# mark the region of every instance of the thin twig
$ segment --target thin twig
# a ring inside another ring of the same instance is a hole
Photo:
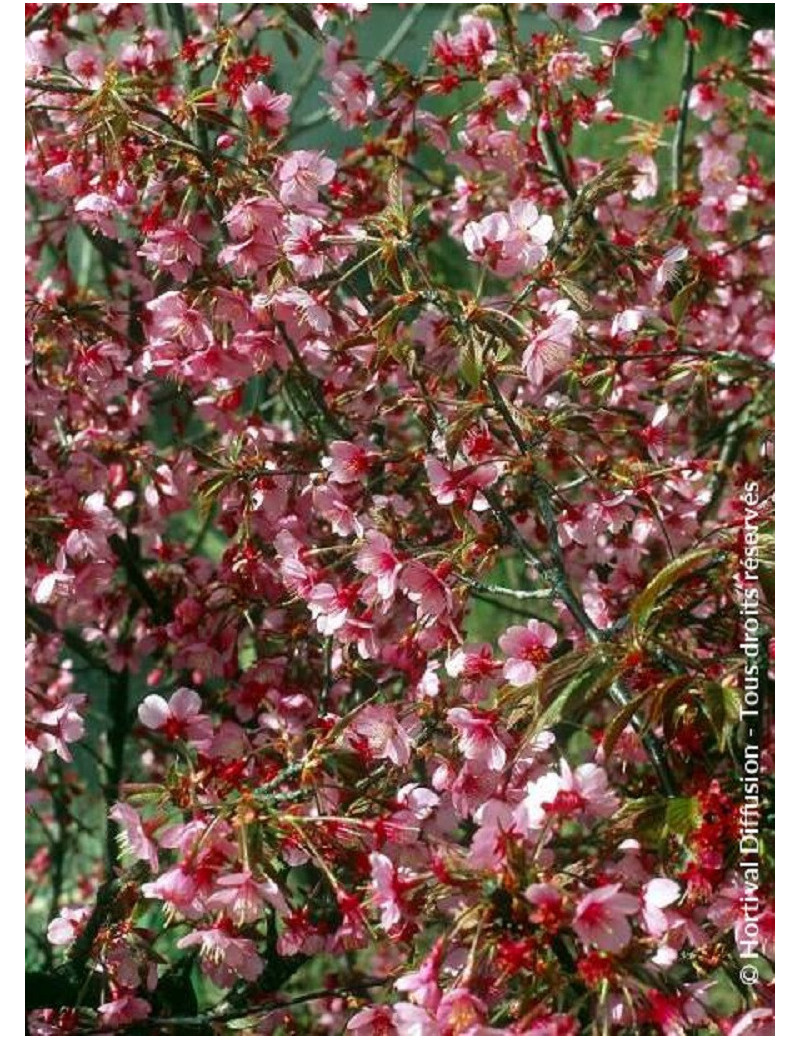
[[[491,594],[505,596],[521,600],[538,599],[551,599],[555,591],[550,588],[544,588],[531,590],[527,589],[514,589],[502,586],[480,582],[463,573],[458,573],[459,579],[472,588],[479,591]]]
[[[411,32],[419,19],[424,12],[427,5],[423,3],[418,3],[413,5],[408,13],[373,61],[369,63],[366,70],[368,75],[373,75],[380,67],[383,62],[389,60]]]
[[[483,493],[496,517],[502,524],[510,538],[530,561],[535,563],[552,584],[555,592],[568,609],[591,643],[598,643],[607,638],[607,634],[598,628],[589,616],[570,584],[559,540],[557,525],[545,481],[534,477],[534,492],[541,517],[547,530],[550,553],[550,559],[546,564],[522,536],[495,493],[485,488]],[[630,721],[641,740],[666,796],[675,795],[676,787],[664,748],[659,740],[648,731],[643,720],[637,714]],[[531,449],[494,380],[487,381],[494,404],[505,420],[514,439],[521,451],[530,455]],[[621,680],[617,679],[612,683],[609,691],[612,699],[621,708],[627,707],[631,698]]]
[[[247,1008],[234,1008],[223,1005],[217,1010],[194,1016],[180,1016],[150,1019],[152,1023],[159,1025],[182,1026],[197,1026],[208,1025],[214,1022],[224,1022],[251,1017],[317,1000],[328,999],[332,996],[358,993],[383,986],[393,980],[385,978],[371,978],[351,983],[333,990],[329,987],[311,991],[285,1000],[273,1001]]]
[[[681,84],[681,95],[679,105],[679,115],[673,140],[672,155],[672,188],[675,193],[680,192],[683,183],[684,155],[686,135],[689,112],[689,104],[693,82],[694,48],[687,24],[685,26],[684,53],[683,68]]]
[[[111,534],[108,540],[110,545],[123,567],[128,578],[152,613],[154,618],[158,622],[163,622],[167,620],[168,613],[150,585],[141,567],[141,561],[133,550],[130,543],[117,535]]]
[[[365,71],[367,75],[372,76],[378,71],[383,62],[388,61],[413,29],[427,5],[422,2],[414,5],[378,54],[366,67]],[[329,106],[323,106],[313,112],[293,128],[289,137],[314,128],[330,118],[330,110]]]
[[[118,799],[124,771],[125,747],[130,724],[129,715],[129,698],[130,686],[128,669],[124,668],[121,672],[112,676],[109,685],[109,704],[110,726],[108,732],[109,759],[104,790],[107,810],[111,809]],[[118,829],[117,825],[107,814],[106,825],[106,877],[111,878],[117,859],[117,849]]]
[[[276,319],[275,324],[300,374],[304,384],[321,415],[330,429],[340,436],[349,439],[350,435],[339,418],[330,411],[318,379],[309,369],[302,355],[289,335],[283,322]]]
[[[49,614],[33,604],[26,603],[25,609],[27,622],[40,633],[47,635],[58,635],[69,650],[82,658],[92,668],[104,672],[108,670],[106,663],[101,659],[81,637],[68,630],[60,630],[52,619]]]

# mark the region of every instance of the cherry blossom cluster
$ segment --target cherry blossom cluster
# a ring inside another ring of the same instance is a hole
[[[774,902],[769,831],[774,729],[766,707],[761,726],[763,860],[758,900],[758,983],[739,980],[749,889],[739,869],[742,488],[758,481],[762,608],[757,636],[767,707],[772,686],[772,457],[774,180],[764,143],[774,120],[774,37],[731,10],[696,4],[393,5],[386,45],[376,41],[377,8],[355,4],[27,4],[26,751],[28,783],[29,1034],[428,1035],[772,1035]],[[617,107],[615,84],[669,44],[682,53],[671,106],[654,119]],[[726,58],[706,60],[706,39],[723,38]]]

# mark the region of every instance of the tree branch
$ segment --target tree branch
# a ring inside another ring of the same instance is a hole
[[[694,45],[691,40],[688,28],[685,24],[684,54],[679,107],[679,115],[672,146],[672,190],[676,193],[681,191],[683,179],[685,141],[689,112],[689,103],[693,81],[694,53]]]

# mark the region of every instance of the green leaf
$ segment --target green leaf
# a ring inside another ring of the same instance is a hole
[[[612,817],[609,836],[627,838],[632,835],[643,842],[657,843],[663,834],[667,804],[662,795],[649,795],[644,797],[626,801]]]
[[[399,165],[396,160],[392,160],[392,166],[387,185],[387,210],[394,216],[402,221],[405,215],[404,200],[401,174]]]
[[[480,385],[484,370],[482,350],[473,339],[469,339],[461,349],[459,357],[459,374],[470,387],[474,389]]]
[[[674,727],[674,719],[676,711],[682,700],[691,681],[689,676],[684,675],[672,677],[657,685],[647,706],[646,715],[648,726],[662,726],[664,730],[664,735],[667,740],[671,739]]]
[[[96,258],[91,237],[85,227],[78,230],[71,228],[66,237],[66,247],[67,259],[71,274],[77,286],[81,289],[85,289],[92,283]]]
[[[470,318],[471,323],[495,336],[515,350],[521,349],[523,345],[523,339],[511,323],[505,321],[500,317],[481,308],[476,308]]]
[[[508,722],[512,727],[528,719],[540,709],[541,704],[550,701],[564,684],[572,680],[584,666],[588,666],[597,655],[597,648],[582,649],[569,651],[543,667],[532,682],[520,687],[508,687],[502,696],[502,703],[507,706],[511,706]]]
[[[630,618],[637,635],[643,634],[649,623],[653,613],[662,597],[684,579],[702,570],[718,553],[717,549],[711,547],[691,551],[672,561],[662,569],[633,602],[630,611]]]
[[[716,735],[720,750],[724,747],[726,740],[732,729],[740,720],[741,701],[740,692],[734,687],[715,682],[707,682],[701,692],[703,706]]]
[[[316,40],[321,41],[325,39],[325,36],[319,28],[313,18],[308,6],[301,4],[282,4],[286,14],[290,20],[307,34]]]
[[[685,836],[699,827],[702,819],[698,800],[694,797],[675,797],[667,800],[665,819],[665,825],[668,832],[672,832],[681,836]]]
[[[293,33],[285,29],[284,29],[281,34],[288,50],[293,59],[298,59],[300,52],[300,48],[296,38]]]
[[[211,455],[198,446],[194,444],[190,450],[195,460],[208,469],[218,472],[224,471],[225,467],[221,460]]]
[[[208,516],[215,504],[217,499],[229,483],[230,484],[234,479],[227,473],[220,476],[213,477],[205,481],[198,487],[197,494],[197,500],[200,516],[204,519]]]
[[[696,281],[692,281],[683,287],[674,297],[670,306],[671,314],[674,324],[679,325],[694,297],[696,289]]]
[[[557,283],[559,288],[570,300],[582,315],[587,316],[594,313],[591,298],[582,287],[564,275],[557,275]]]
[[[168,16],[172,24],[180,34],[181,40],[185,41],[189,35],[189,31],[186,18],[186,12],[183,3],[168,3],[165,5]]]
[[[588,699],[609,686],[618,675],[621,667],[618,661],[609,662],[602,654],[598,654],[587,666],[574,676],[549,704],[533,720],[526,731],[523,743],[533,739],[545,729],[563,720],[570,711],[581,709]]]
[[[621,735],[637,713],[642,704],[652,695],[652,690],[648,689],[635,697],[616,714],[607,727],[603,739],[602,747],[606,757],[610,757]]]

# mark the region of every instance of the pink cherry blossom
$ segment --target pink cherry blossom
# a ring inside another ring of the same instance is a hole
[[[70,160],[65,162],[56,164],[50,167],[43,177],[43,181],[50,193],[65,198],[77,195],[82,179]]]
[[[485,1035],[483,1028],[486,1023],[486,1005],[465,987],[457,987],[444,994],[436,1012],[436,1024],[443,1034],[476,1035]]]
[[[346,1025],[348,1033],[355,1035],[371,1036],[398,1035],[396,1031],[391,1007],[366,1007],[351,1016]]]
[[[145,883],[142,887],[142,891],[146,898],[158,899],[164,902],[169,910],[177,912],[193,920],[199,916],[199,908],[196,900],[198,889],[197,883],[191,873],[180,865],[167,871],[154,881]]]
[[[372,897],[381,914],[381,927],[388,932],[401,921],[403,910],[403,894],[412,884],[409,873],[403,868],[397,868],[387,856],[373,851],[370,855]]]
[[[687,246],[679,245],[669,250],[664,256],[656,271],[653,282],[655,290],[659,292],[674,280],[682,262],[686,260],[689,254]]]
[[[654,158],[649,155],[640,154],[632,157],[632,162],[638,172],[631,195],[635,200],[641,200],[653,197],[657,194],[658,186],[658,168]]]
[[[581,4],[550,4],[546,6],[547,13],[552,19],[574,22],[575,26],[583,32],[593,32],[600,23],[598,8],[616,5],[600,5],[593,3],[583,3]]]
[[[42,751],[48,752],[55,751],[59,758],[66,762],[72,762],[72,756],[68,745],[81,739],[85,733],[85,721],[79,710],[84,708],[87,699],[84,695],[68,694],[58,706],[39,713],[37,720],[37,726],[40,731],[35,745]]]
[[[643,892],[643,918],[646,929],[651,936],[658,938],[664,934],[669,927],[669,919],[664,910],[676,902],[680,896],[680,888],[676,882],[667,878],[653,878],[644,885]]]
[[[493,716],[484,714],[475,709],[453,708],[447,712],[447,722],[458,732],[458,748],[466,758],[478,766],[485,766],[492,770],[502,769],[507,757],[506,748],[496,729],[496,721]]]
[[[495,30],[490,20],[468,12],[460,17],[458,32],[447,40],[447,46],[452,49],[453,56],[473,72],[482,67],[491,65],[497,57]],[[441,45],[446,42],[441,38]]]
[[[504,677],[514,686],[522,686],[534,680],[539,668],[549,659],[549,653],[556,644],[557,635],[554,629],[546,623],[531,619],[526,626],[513,626],[500,637],[499,644],[501,649],[508,656],[503,668]]]
[[[234,936],[221,927],[212,927],[193,931],[177,941],[178,948],[183,949],[199,946],[201,958],[208,976],[219,986],[230,986],[238,977],[252,982],[259,977],[265,963],[257,953],[255,944],[251,939]]]
[[[369,77],[354,63],[345,63],[338,68],[331,81],[331,92],[327,97],[333,118],[341,123],[345,129],[350,129],[365,122],[376,101],[376,92]]]
[[[550,929],[558,927],[564,916],[564,901],[562,893],[553,885],[546,883],[534,883],[525,890],[525,897],[534,908],[534,920]]]
[[[409,994],[414,1004],[425,1008],[434,1013],[441,999],[441,992],[438,981],[444,950],[443,943],[437,942],[430,953],[422,962],[418,970],[401,976],[395,983],[395,989],[402,993]]]
[[[93,230],[98,231],[109,238],[114,239],[118,237],[116,222],[117,217],[122,217],[122,209],[114,199],[97,192],[91,192],[78,199],[75,205],[75,212],[78,220]]]
[[[122,802],[117,802],[111,809],[109,817],[119,823],[122,829],[121,838],[127,851],[136,858],[148,862],[151,870],[155,872],[158,868],[158,856],[156,844],[148,834],[140,814],[131,806]]]
[[[176,222],[172,222],[154,231],[146,240],[139,253],[154,265],[168,272],[178,281],[185,281],[192,271],[202,261],[202,247],[195,237],[190,233],[186,226]]]
[[[355,593],[354,588],[339,588],[327,582],[321,582],[313,587],[309,597],[309,607],[319,632],[323,635],[332,635],[342,629],[350,619],[350,613],[354,605]]]
[[[99,87],[102,79],[102,74],[105,62],[100,51],[96,48],[85,46],[80,46],[67,53],[64,59],[64,63],[77,80],[89,87],[95,88]]]
[[[365,533],[364,542],[355,559],[356,568],[374,582],[376,592],[379,598],[386,601],[394,598],[398,576],[402,567],[402,562],[397,556],[390,540],[383,534],[373,529]]]
[[[632,931],[628,918],[639,910],[639,899],[622,891],[619,883],[602,886],[591,891],[578,902],[573,920],[573,927],[581,942],[586,946],[593,945],[608,952],[617,953],[624,949],[632,937]]]
[[[494,684],[496,676],[502,666],[495,660],[491,646],[486,644],[475,646],[465,646],[454,652],[446,661],[445,668],[448,675],[454,678],[461,678],[463,682],[463,694],[471,701],[479,701],[488,695]]]
[[[116,1030],[148,1018],[152,1010],[151,1005],[147,1000],[130,994],[126,994],[112,1001],[99,1005],[98,1009],[103,1025],[110,1030]]]
[[[256,881],[248,870],[221,876],[216,879],[217,890],[205,901],[209,909],[225,911],[235,923],[240,925],[258,920],[263,913],[265,905],[271,906],[282,914],[288,913],[288,906],[277,884],[271,879]]]
[[[398,720],[395,713],[391,707],[382,705],[368,705],[359,712],[349,729],[350,740],[357,748],[363,746],[371,759],[385,758],[400,766],[405,765],[410,759],[412,745],[408,732]]]
[[[666,422],[669,416],[669,405],[663,402],[656,409],[649,423],[644,429],[643,438],[652,457],[657,459],[663,456],[666,446],[668,432],[666,426]]]
[[[417,561],[410,561],[404,565],[400,573],[399,585],[413,603],[417,605],[418,614],[422,619],[431,620],[439,617],[449,610],[451,603],[450,594],[446,585],[433,571]]]
[[[486,95],[503,108],[510,122],[518,124],[524,121],[527,117],[531,107],[531,101],[528,92],[524,90],[518,77],[514,75],[506,75],[500,79],[493,81],[487,86]]]
[[[70,945],[80,934],[91,913],[91,907],[63,907],[58,916],[49,923],[47,930],[47,938],[50,943],[56,946]]]
[[[377,454],[366,446],[354,444],[344,441],[332,441],[329,446],[329,456],[325,463],[330,472],[331,479],[338,483],[346,484],[361,480],[368,472]]]
[[[558,300],[547,307],[547,314],[552,320],[549,325],[535,334],[522,356],[522,365],[532,385],[537,388],[541,387],[546,380],[564,369],[569,362],[572,352],[573,337],[579,326],[579,319],[567,300]]]
[[[181,738],[197,744],[207,741],[211,734],[211,727],[207,716],[200,712],[201,698],[194,690],[182,687],[173,694],[168,703],[161,695],[150,694],[143,700],[138,710],[139,718],[143,725],[150,729],[161,731],[170,739]]]
[[[472,260],[485,262],[500,275],[511,275],[531,270],[546,257],[546,244],[553,235],[554,225],[551,216],[540,216],[536,205],[523,199],[515,199],[507,212],[489,214],[480,221],[467,224],[464,230],[464,243]]]
[[[574,770],[562,759],[560,772],[549,771],[527,786],[527,792],[517,811],[517,818],[524,827],[534,830],[539,830],[548,824],[562,818],[586,819],[593,818],[603,818],[613,815],[619,804],[618,798],[608,787],[608,776],[603,768],[592,763],[585,763]]]
[[[287,205],[303,210],[314,207],[318,200],[318,190],[333,181],[336,171],[336,163],[319,151],[298,150],[289,153],[281,159],[278,170],[278,178],[280,182],[280,199]]]
[[[302,215],[290,214],[287,218],[287,227],[288,233],[284,241],[284,252],[300,278],[316,278],[322,274],[325,264],[325,255],[322,247],[323,225],[315,218]]]
[[[483,489],[492,485],[497,478],[498,472],[497,467],[490,463],[485,464],[449,467],[436,458],[427,458],[425,464],[434,497],[442,505],[460,504],[467,508],[482,511],[488,509],[488,503],[481,493]]]
[[[291,104],[291,96],[287,94],[277,94],[264,84],[259,82],[249,85],[242,94],[242,102],[249,118],[261,128],[270,133],[275,133],[281,130],[288,122],[288,109]]]
[[[552,55],[548,63],[548,74],[551,81],[557,85],[563,85],[572,79],[580,78],[586,75],[589,69],[589,63],[586,56],[575,51],[565,50]]]

